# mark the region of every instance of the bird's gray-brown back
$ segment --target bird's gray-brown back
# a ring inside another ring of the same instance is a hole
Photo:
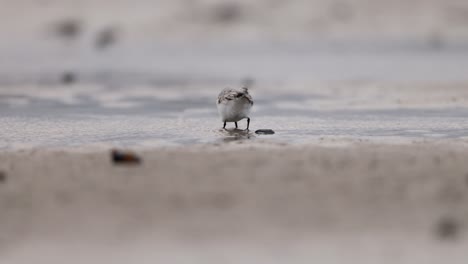
[[[243,98],[247,99],[250,103],[252,106],[253,104],[253,100],[251,96],[248,92],[248,88],[244,87],[243,87],[241,91],[229,88],[225,88],[225,89],[221,91],[218,97],[218,104],[224,101],[237,100]]]

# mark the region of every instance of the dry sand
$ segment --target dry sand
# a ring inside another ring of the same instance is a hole
[[[354,143],[345,147],[325,147],[321,144],[302,146],[248,144],[243,143],[181,148],[163,148],[140,151],[143,164],[130,166],[112,164],[108,151],[31,150],[0,153],[0,168],[5,174],[0,186],[0,263],[150,263],[309,263],[316,261],[323,263],[466,263],[468,256],[467,226],[468,220],[468,168],[466,147],[449,144],[423,143],[402,145],[364,144]]]

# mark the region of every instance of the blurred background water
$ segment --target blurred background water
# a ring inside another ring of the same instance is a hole
[[[0,0],[0,107],[0,149],[36,146],[78,146],[91,144],[136,145],[186,144],[229,141],[233,139],[259,138],[251,134],[234,135],[221,132],[214,103],[217,93],[225,87],[249,86],[256,100],[252,128],[272,128],[278,133],[268,139],[290,142],[316,141],[324,137],[342,137],[356,139],[390,138],[395,139],[465,138],[468,131],[467,115],[468,31],[468,2],[457,0],[368,1],[360,0],[292,0],[222,1],[200,0],[159,1],[139,0],[82,0]]]

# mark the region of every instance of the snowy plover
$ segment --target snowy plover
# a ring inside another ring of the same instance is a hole
[[[227,127],[226,126],[226,122],[235,122],[235,127],[238,128],[237,122],[247,117],[247,131],[249,128],[250,120],[249,116],[250,110],[253,105],[253,100],[248,92],[248,88],[244,87],[239,91],[232,89],[227,88],[222,91],[219,95],[217,101],[217,105],[218,111],[224,124],[223,128]]]

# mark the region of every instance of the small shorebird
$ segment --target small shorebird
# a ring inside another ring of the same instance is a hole
[[[248,88],[244,87],[240,91],[232,89],[227,88],[222,91],[219,95],[217,101],[217,105],[218,111],[224,124],[223,128],[225,129],[226,125],[226,122],[234,122],[237,129],[238,127],[237,122],[247,117],[247,131],[249,128],[250,120],[249,116],[250,110],[253,105],[253,100],[251,96],[248,92]]]

